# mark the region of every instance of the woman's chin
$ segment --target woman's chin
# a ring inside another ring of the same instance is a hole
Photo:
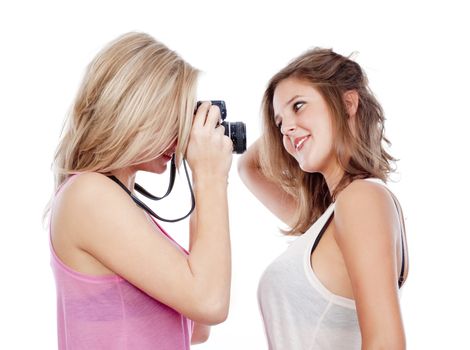
[[[142,166],[141,166],[139,170],[157,174],[161,174],[165,172],[167,169],[167,162],[155,162],[151,163],[148,163]]]
[[[300,167],[302,171],[309,173],[314,173],[319,172],[319,167],[314,164],[309,163],[305,162],[299,162],[299,167]]]
[[[303,172],[310,173],[314,173],[318,171],[313,168],[309,167],[301,167],[303,166],[300,167]]]
[[[163,163],[165,164],[160,164],[157,166],[155,168],[152,172],[157,174],[161,174],[165,172],[167,169],[167,163]]]
[[[302,159],[297,159],[300,169],[305,172],[314,172],[310,169],[312,169],[312,165]]]

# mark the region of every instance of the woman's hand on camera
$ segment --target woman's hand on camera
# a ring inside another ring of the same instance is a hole
[[[220,177],[226,179],[232,162],[232,151],[233,147],[232,142],[228,137],[224,135],[224,127],[220,124],[220,111],[218,107],[210,104],[210,102],[205,102],[200,105],[195,115],[190,136],[186,157],[193,173],[195,180],[201,177],[213,179]]]

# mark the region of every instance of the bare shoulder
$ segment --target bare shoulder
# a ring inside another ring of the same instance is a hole
[[[66,183],[58,198],[59,206],[64,206],[64,209],[72,209],[78,213],[83,210],[96,210],[101,211],[104,207],[109,205],[114,206],[119,204],[132,202],[129,197],[124,191],[105,175],[99,173],[92,172],[80,174],[68,181],[71,183]]]
[[[118,186],[111,180],[104,175],[97,173],[90,172],[81,174],[69,180],[56,198],[53,208],[53,226],[57,229],[52,231],[54,236],[57,234],[66,234],[68,239],[72,239],[77,243],[87,235],[96,231],[104,225],[116,221],[115,217],[122,218],[132,219],[132,213],[139,213],[131,198]]]
[[[357,203],[365,205],[369,204],[373,206],[390,202],[393,204],[393,201],[389,192],[385,186],[381,184],[365,180],[356,180],[351,183],[339,194],[336,202],[336,206],[355,207]]]
[[[106,176],[102,174],[94,172],[92,172],[76,175],[65,184],[60,196],[68,200],[85,200],[90,197],[96,197],[99,195],[122,192],[116,184]]]
[[[392,196],[386,187],[380,184],[364,180],[355,180],[350,184],[338,195],[335,206],[335,223],[338,229],[336,235],[360,235],[366,232],[375,232],[394,231],[393,228],[398,226],[398,218],[395,205]],[[375,231],[373,228],[382,228]],[[365,228],[370,228],[367,230],[362,230]]]

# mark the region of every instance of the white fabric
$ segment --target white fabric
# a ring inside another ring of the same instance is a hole
[[[333,202],[318,220],[302,235],[292,242],[285,252],[270,264],[261,277],[258,289],[258,299],[268,341],[269,349],[274,350],[332,349],[337,350],[352,350],[361,348],[361,336],[356,312],[355,301],[332,293],[319,280],[311,267],[311,250],[318,235],[334,211],[335,206]]]

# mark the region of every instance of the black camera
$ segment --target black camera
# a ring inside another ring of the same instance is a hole
[[[227,111],[225,101],[219,100],[213,100],[209,102],[213,105],[217,105],[219,107],[222,121],[221,125],[223,125],[225,129],[224,134],[229,137],[232,141],[233,145],[233,153],[240,154],[244,153],[246,150],[246,128],[245,123],[241,122],[229,122],[225,121],[227,115]],[[198,100],[197,104],[196,109],[197,110],[202,102]]]

